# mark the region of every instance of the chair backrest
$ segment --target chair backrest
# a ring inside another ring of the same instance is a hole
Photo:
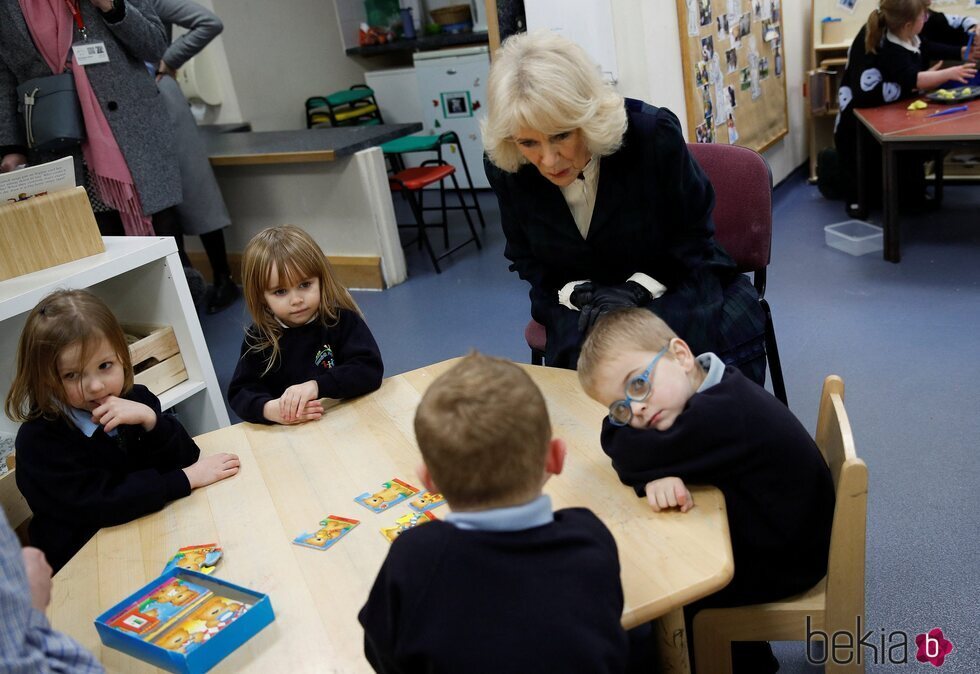
[[[24,524],[28,521],[32,514],[29,506],[17,487],[15,479],[15,468],[0,476],[0,507],[4,512],[11,527],[16,531],[23,542],[26,538]]]
[[[769,167],[764,158],[753,150],[739,146],[709,143],[687,143],[690,153],[701,167],[713,186],[716,200],[713,215],[715,226],[715,238],[734,260],[741,272],[764,270],[770,262],[772,222],[772,179]]]
[[[868,478],[866,465],[856,454],[854,440],[844,403],[844,383],[840,377],[832,375],[825,379],[820,401],[815,441],[832,471],[836,497],[827,574],[825,628],[829,634],[841,630],[854,631],[856,616],[865,617],[865,559]]]

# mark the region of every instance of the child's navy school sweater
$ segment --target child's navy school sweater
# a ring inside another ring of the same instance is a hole
[[[303,326],[283,329],[279,342],[279,359],[271,370],[264,375],[270,351],[249,350],[256,328],[251,326],[242,346],[240,359],[228,388],[229,404],[242,420],[256,423],[270,423],[263,415],[263,407],[268,401],[279,398],[288,387],[312,380],[318,383],[320,397],[339,399],[354,397],[375,391],[380,387],[383,374],[383,364],[378,347],[367,325],[356,312],[338,308],[339,317],[335,325],[325,328],[318,318]]]
[[[72,422],[62,418],[32,420],[21,424],[15,442],[17,461],[16,482],[33,512],[29,533],[31,544],[41,549],[56,573],[100,528],[122,524],[160,509],[169,501],[186,496],[191,492],[189,481],[181,469],[196,462],[200,450],[174,415],[162,414],[159,399],[144,386],[135,384],[130,393],[122,397],[148,406],[157,414],[157,424],[149,433],[138,425],[119,426],[116,437],[109,437],[100,426],[89,438]]]
[[[664,431],[617,427],[604,420],[601,442],[621,480],[643,496],[647,482],[671,476],[682,478],[686,484],[710,484],[720,488],[725,498],[735,565],[734,579],[722,592],[735,604],[771,601],[809,589],[826,574],[835,495],[830,471],[812,438],[788,408],[761,387],[744,377],[737,369],[727,366],[720,382],[692,396],[672,427]]]
[[[376,671],[386,674],[416,672],[467,674],[515,672],[609,673],[625,671],[629,653],[626,635],[620,624],[623,603],[617,547],[611,534],[593,513],[583,508],[557,510],[552,523],[519,531],[464,530],[440,520],[406,531],[395,540],[358,619],[365,629],[365,653]]]

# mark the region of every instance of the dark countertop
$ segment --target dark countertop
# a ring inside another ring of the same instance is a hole
[[[425,51],[439,49],[444,47],[479,44],[489,44],[489,35],[486,31],[480,32],[454,33],[443,33],[435,35],[427,36],[412,40],[397,40],[388,44],[348,48],[345,53],[349,56],[370,56],[388,53],[411,51]]]
[[[212,165],[280,163],[295,163],[309,161],[331,161],[338,158],[349,156],[361,150],[422,130],[421,123],[306,129],[260,132],[219,133],[207,132],[201,133],[201,138]]]
[[[242,121],[244,122],[232,123],[208,124],[199,124],[198,128],[202,131],[210,133],[229,133],[251,131],[251,123]]]

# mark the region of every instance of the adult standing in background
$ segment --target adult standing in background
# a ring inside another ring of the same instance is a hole
[[[238,289],[231,277],[223,230],[231,220],[207,156],[200,141],[198,128],[187,101],[175,79],[177,71],[202,50],[223,30],[223,24],[216,15],[197,3],[189,0],[149,0],[163,24],[168,38],[172,38],[174,24],[188,30],[172,42],[155,68],[157,83],[175,128],[174,142],[179,166],[184,201],[176,207],[179,235],[199,235],[213,273],[213,284],[208,292],[205,304],[208,313],[215,313],[230,305],[238,296]]]
[[[604,312],[620,307],[642,306],[657,314],[699,353],[712,351],[762,385],[765,379],[764,318],[755,289],[714,239],[712,215],[715,194],[706,176],[688,152],[677,117],[668,110],[623,97],[601,78],[598,68],[579,45],[547,31],[510,36],[493,58],[488,81],[488,116],[483,125],[486,173],[498,199],[510,267],[530,283],[531,315],[547,329],[546,364],[574,369],[585,333]]]
[[[157,235],[173,236],[175,231],[174,207],[182,198],[176,157],[171,146],[172,129],[157,88],[144,65],[144,61],[158,62],[168,45],[162,24],[145,0],[1,0],[0,5],[0,171],[10,171],[22,164],[47,162],[70,154],[75,157],[77,183],[87,187],[102,234]],[[28,80],[68,71],[73,73],[87,137],[76,149],[51,153],[29,152],[18,112],[16,85]],[[81,40],[82,27],[89,42],[102,42],[108,61],[80,66],[70,47]]]

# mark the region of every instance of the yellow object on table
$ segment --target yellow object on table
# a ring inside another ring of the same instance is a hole
[[[921,100],[917,100],[909,104],[907,108],[909,110],[920,110],[925,109],[928,107],[927,103]]]

